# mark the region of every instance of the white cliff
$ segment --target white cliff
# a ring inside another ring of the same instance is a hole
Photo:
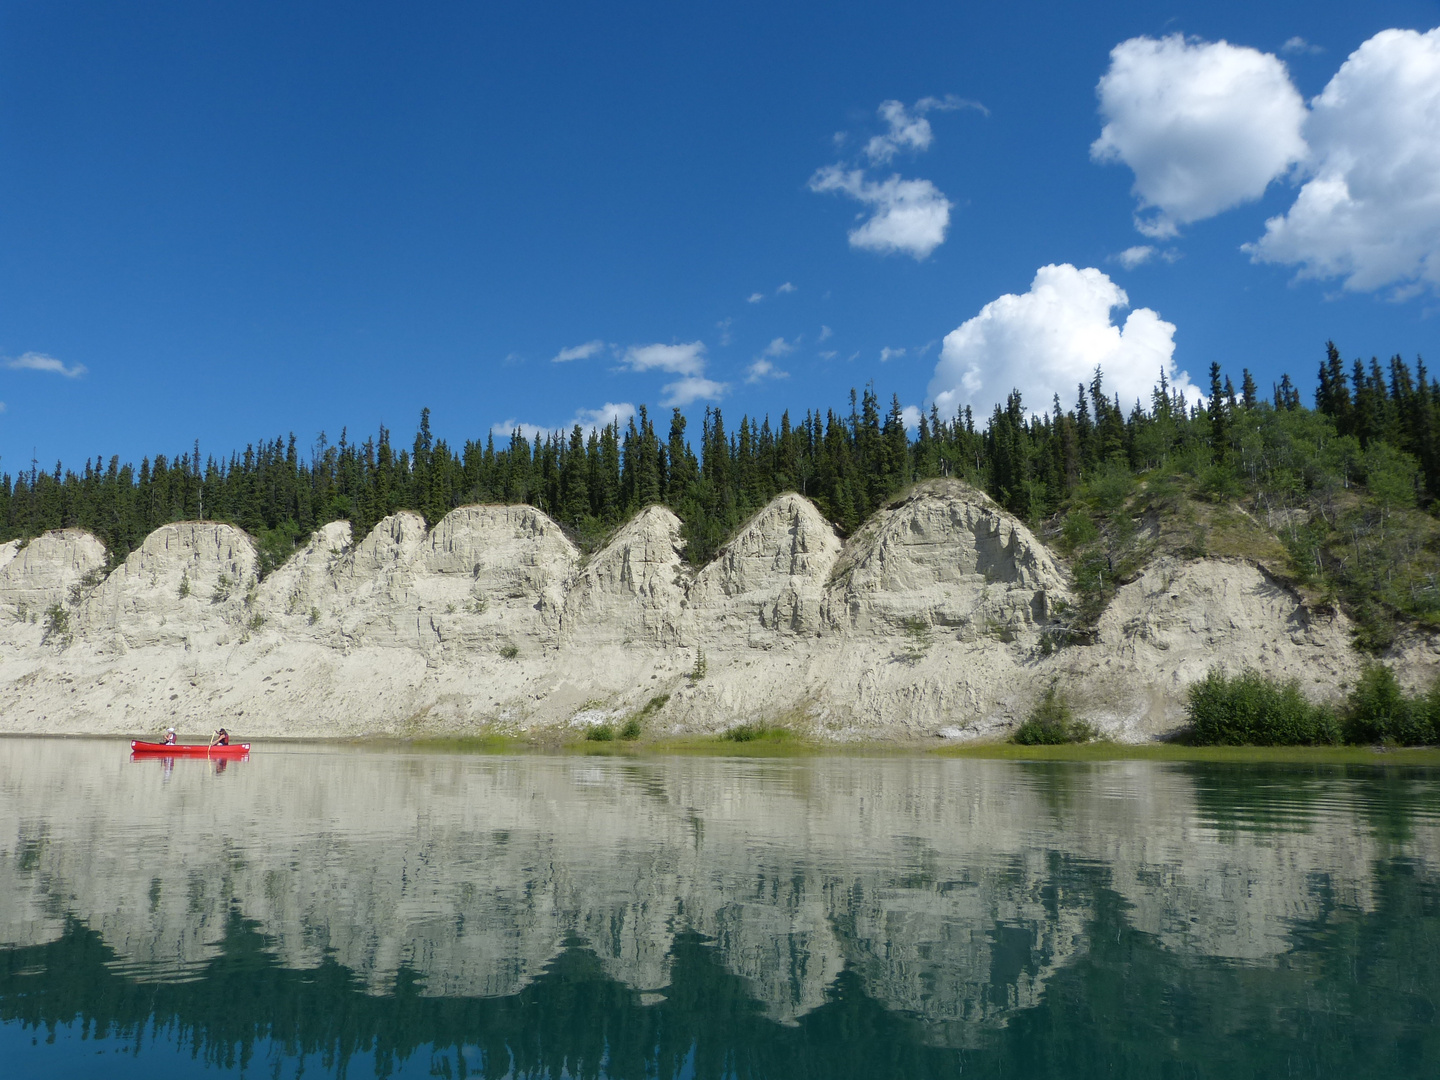
[[[1343,616],[1314,612],[1295,592],[1244,561],[1159,559],[1115,596],[1093,644],[1050,649],[1054,618],[1073,601],[1065,569],[1036,537],[982,494],[956,481],[928,481],[887,507],[844,542],[807,499],[787,493],[757,512],[709,565],[694,571],[684,558],[679,520],[667,509],[652,506],[621,527],[602,549],[585,559],[552,520],[530,506],[462,506],[428,530],[419,515],[401,511],[357,539],[343,521],[324,526],[285,564],[260,581],[253,542],[234,526],[185,521],[161,527],[106,577],[100,542],[76,529],[0,546],[0,732],[143,733],[177,722],[201,735],[220,723],[248,736],[389,734],[531,733],[624,716],[668,694],[646,721],[655,733],[718,731],[742,722],[781,722],[836,739],[1002,736],[1024,717],[1045,687],[1055,680],[1106,735],[1141,741],[1179,726],[1186,687],[1215,664],[1298,678],[1313,697],[1331,694],[1360,670]],[[1412,681],[1434,666],[1435,650],[1414,646],[1405,655]]]

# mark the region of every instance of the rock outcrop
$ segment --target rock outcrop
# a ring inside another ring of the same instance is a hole
[[[696,571],[686,563],[679,519],[662,506],[645,509],[587,560],[546,515],[528,506],[474,506],[455,509],[430,530],[416,513],[398,512],[358,539],[342,521],[328,525],[263,581],[251,539],[235,527],[203,521],[164,525],[105,578],[103,546],[73,529],[0,548],[0,731],[146,732],[175,720],[269,736],[380,733],[530,732],[622,718],[659,698],[646,721],[657,731],[717,731],[741,722],[785,722],[829,738],[980,737],[1007,733],[1053,680],[1110,736],[1145,740],[1180,724],[1185,688],[1214,664],[1298,678],[1317,697],[1330,694],[1360,670],[1343,616],[1313,612],[1295,592],[1247,562],[1159,560],[1121,590],[1100,623],[1095,644],[1053,650],[1047,630],[1071,597],[1066,571],[1035,536],[981,493],[956,481],[929,481],[884,509],[844,542],[811,502],[783,494],[754,515],[710,564]],[[1410,667],[1434,666],[1435,651],[1416,645],[1406,653]],[[63,634],[41,616],[59,610]]]

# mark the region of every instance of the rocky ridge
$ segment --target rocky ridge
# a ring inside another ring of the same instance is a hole
[[[324,526],[287,563],[260,581],[253,541],[235,526],[185,521],[162,527],[106,577],[104,547],[88,533],[68,529],[0,548],[0,731],[143,734],[175,721],[200,733],[220,723],[250,736],[542,732],[619,719],[664,696],[649,720],[655,732],[712,732],[743,722],[789,723],[824,738],[994,737],[1011,730],[1053,680],[1106,735],[1135,741],[1163,735],[1181,724],[1184,689],[1214,664],[1298,678],[1312,696],[1329,696],[1360,670],[1344,615],[1313,612],[1295,592],[1244,561],[1159,559],[1117,593],[1091,645],[1051,649],[1056,617],[1073,602],[1066,570],[1031,532],[978,491],[956,481],[929,481],[892,503],[845,541],[801,495],[782,494],[752,517],[711,563],[695,572],[685,563],[679,519],[662,506],[642,511],[587,560],[549,517],[529,506],[462,506],[428,530],[418,514],[397,512],[357,541],[343,521]],[[1434,650],[1416,646],[1402,665],[1414,682],[1434,668]]]

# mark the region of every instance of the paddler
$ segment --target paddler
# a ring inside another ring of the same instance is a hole
[[[175,745],[177,741],[177,735],[176,730],[173,726],[168,728],[164,740],[164,745]]]
[[[213,733],[209,746],[229,746],[229,735],[227,730],[223,726]]]

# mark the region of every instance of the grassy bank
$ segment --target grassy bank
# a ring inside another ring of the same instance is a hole
[[[1121,744],[1106,741],[1073,744],[1028,746],[1009,743],[985,743],[948,746],[929,751],[935,756],[1025,761],[1036,760],[1086,762],[1137,760],[1169,762],[1205,762],[1440,766],[1440,747],[1306,746],[1191,746],[1167,743]]]
[[[426,752],[472,754],[556,753],[629,757],[684,756],[747,757],[870,756],[903,756],[986,759],[990,760],[1095,762],[1128,761],[1394,765],[1440,767],[1440,747],[1316,746],[1191,746],[1168,743],[1125,744],[1103,741],[1054,745],[1022,745],[994,742],[935,745],[931,742],[825,742],[804,738],[787,729],[771,729],[762,737],[738,741],[714,735],[691,735],[630,741],[594,742],[576,738],[535,740],[496,736],[403,740],[381,739],[357,741],[378,747],[397,746]]]

